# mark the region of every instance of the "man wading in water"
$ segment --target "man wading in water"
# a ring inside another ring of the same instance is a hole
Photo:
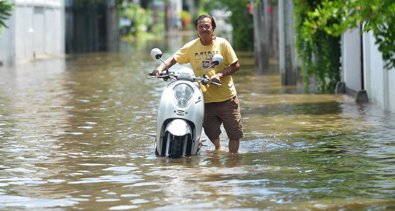
[[[190,63],[196,76],[201,76],[205,74],[212,80],[223,85],[221,86],[212,84],[206,85],[200,84],[204,97],[205,103],[205,110],[203,127],[206,134],[214,145],[216,150],[220,150],[220,137],[221,131],[220,127],[222,123],[229,138],[229,152],[234,153],[238,152],[240,140],[243,136],[241,121],[240,106],[233,80],[231,75],[238,71],[240,67],[237,57],[232,47],[226,39],[214,36],[214,31],[217,26],[213,17],[209,15],[201,15],[195,21],[195,28],[199,37],[187,43],[172,56],[164,62],[169,68],[177,63],[182,64]],[[213,55],[220,53],[224,58],[223,62],[216,67],[210,68],[207,72],[203,72],[211,63]],[[157,75],[166,69],[166,65],[162,64],[151,73]]]

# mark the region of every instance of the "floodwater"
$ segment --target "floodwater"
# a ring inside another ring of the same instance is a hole
[[[139,45],[123,45],[120,52],[77,55],[51,60],[42,60],[12,68],[0,67],[0,210],[126,210],[137,209],[160,210],[230,210],[395,210],[395,114],[383,112],[373,104],[356,104],[353,98],[345,95],[315,94],[305,94],[302,87],[281,87],[279,73],[256,75],[252,73],[251,57],[241,53],[242,68],[235,78],[241,104],[245,137],[241,142],[239,155],[228,154],[226,136],[222,137],[223,151],[215,152],[212,145],[207,140],[200,154],[189,158],[173,159],[159,158],[154,155],[154,139],[156,111],[162,86],[167,82],[147,78],[147,74],[158,64],[149,57],[149,49],[158,46],[164,49],[165,57],[181,44],[177,41],[164,45],[153,42]]]

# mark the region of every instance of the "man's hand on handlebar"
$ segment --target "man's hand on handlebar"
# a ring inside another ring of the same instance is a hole
[[[156,69],[154,70],[150,73],[149,74],[150,76],[154,76],[158,77],[160,74],[159,70]]]
[[[216,74],[210,78],[212,84],[219,85],[220,87],[221,83],[221,80],[220,79],[221,75],[217,73],[218,74]]]
[[[171,77],[172,77],[171,75],[165,72],[158,72],[160,71],[156,69],[154,70],[150,73],[149,72],[149,76],[152,76],[163,79],[165,81],[166,81]]]

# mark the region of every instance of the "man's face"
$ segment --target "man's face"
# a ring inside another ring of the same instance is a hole
[[[213,30],[211,20],[210,18],[205,18],[198,20],[197,29],[198,33],[201,38],[211,38],[213,34]]]

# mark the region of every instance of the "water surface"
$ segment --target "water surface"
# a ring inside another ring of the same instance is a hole
[[[239,155],[228,154],[226,135],[222,136],[222,151],[216,152],[207,140],[200,155],[181,159],[169,159],[154,157],[154,140],[151,136],[155,131],[156,110],[161,90],[165,82],[147,78],[146,74],[158,64],[149,57],[150,43],[142,46],[124,45],[120,52],[77,55],[51,60],[44,60],[11,68],[0,67],[0,210],[69,210],[73,209],[104,210],[152,209],[157,210],[191,209],[306,210],[395,210],[395,204],[395,115],[384,111],[371,104],[356,104],[353,98],[345,95],[315,94],[305,94],[302,87],[281,87],[279,74],[254,75],[250,65],[245,65],[235,79],[241,102],[245,137],[242,141]],[[168,48],[164,45],[165,56],[170,54],[180,40],[175,40]],[[248,62],[252,59],[241,53],[242,61]]]

